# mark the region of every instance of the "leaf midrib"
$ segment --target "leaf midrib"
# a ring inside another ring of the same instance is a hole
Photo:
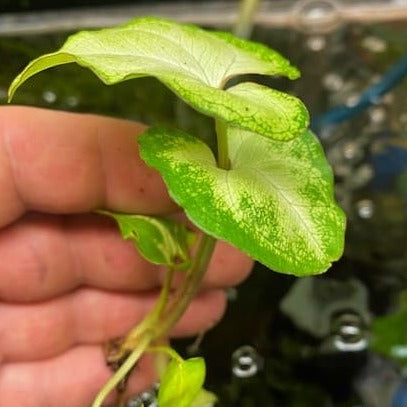
[[[176,48],[180,48],[195,62],[195,66],[201,71],[197,73],[197,69],[190,70],[186,70],[183,65],[179,65],[170,60],[149,55],[143,55],[142,53],[136,54],[125,54],[117,52],[113,49],[109,49],[109,54],[97,52],[95,53],[76,53],[76,55],[98,57],[111,57],[113,56],[127,58],[140,58],[149,59],[155,61],[164,62],[170,66],[177,68],[182,71],[182,73],[196,80],[198,78],[201,80],[205,80],[207,85],[214,86],[208,77],[203,67],[191,52],[186,49],[181,43],[177,42],[173,39],[164,35],[160,35],[152,31],[144,29],[132,29],[128,28],[121,31],[129,31],[136,33],[153,35],[161,40],[164,40],[175,46]]]

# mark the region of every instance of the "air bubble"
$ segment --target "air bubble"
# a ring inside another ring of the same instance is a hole
[[[349,95],[345,101],[345,105],[350,108],[356,106],[360,99],[360,95],[355,93],[353,93]]]
[[[143,401],[140,396],[135,396],[137,397],[134,397],[127,401],[126,407],[143,407]]]
[[[369,110],[368,115],[369,113],[369,118],[372,124],[378,124],[383,123],[386,118],[386,112],[384,108],[380,107],[373,107]]]
[[[339,177],[346,177],[350,175],[352,171],[352,169],[350,166],[342,164],[337,164],[333,166],[333,167],[335,175]]]
[[[341,90],[344,84],[342,77],[335,73],[329,73],[324,76],[322,81],[324,86],[327,90],[335,92]]]
[[[371,52],[378,53],[384,52],[387,48],[387,43],[382,39],[377,37],[371,36],[366,36],[362,41],[362,46],[366,49]]]
[[[309,50],[316,52],[320,51],[324,49],[326,45],[326,41],[325,37],[321,36],[312,36],[307,39],[306,44]]]
[[[146,407],[156,407],[157,405],[157,399],[156,394],[152,389],[151,391],[147,391],[142,393],[141,395],[141,399],[142,399],[145,406]]]
[[[226,290],[227,301],[228,300],[229,302],[233,302],[237,300],[238,296],[238,291],[235,287],[231,287]]]
[[[334,345],[339,351],[346,352],[351,352],[362,351],[366,349],[368,345],[368,341],[363,327],[363,323],[359,315],[351,313],[346,313],[338,316],[333,322],[333,332],[335,336]]]
[[[74,108],[78,106],[79,104],[79,98],[75,96],[68,96],[66,99],[66,103],[70,108]]]
[[[368,219],[372,217],[374,213],[374,205],[372,201],[367,199],[364,199],[357,202],[356,206],[358,215],[363,219]]]
[[[138,395],[133,397],[127,401],[126,407],[158,407],[157,394],[158,394],[159,384],[155,384],[152,388]]]
[[[407,359],[407,345],[396,345],[391,348],[391,354],[394,358],[403,359]]]
[[[43,98],[45,102],[52,104],[53,103],[57,100],[57,96],[56,93],[50,90],[48,90],[43,92],[42,97]]]
[[[370,181],[371,181],[374,176],[374,171],[373,167],[369,164],[365,163],[353,170],[352,178],[349,181],[349,186],[353,188],[351,189],[356,189],[360,188],[364,186]]]
[[[263,363],[262,359],[254,348],[248,345],[245,345],[235,350],[232,355],[232,371],[234,375],[239,378],[247,378],[255,376],[262,367]]]
[[[328,0],[304,0],[306,1],[301,1],[296,4],[294,14],[295,12],[298,27],[304,31],[310,33],[320,33],[329,32],[335,29],[341,22],[341,18],[340,11],[336,3],[336,2]]]
[[[399,116],[399,120],[402,126],[407,129],[407,113],[403,113]]]
[[[395,96],[394,93],[390,92],[389,92],[382,96],[381,100],[384,105],[388,105],[388,106],[393,104],[395,100]]]
[[[357,143],[353,142],[347,142],[343,145],[342,152],[344,157],[348,160],[353,160],[359,158],[361,158],[362,154],[360,146]]]

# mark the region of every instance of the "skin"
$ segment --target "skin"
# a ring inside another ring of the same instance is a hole
[[[115,211],[146,214],[166,215],[179,211],[172,202],[158,173],[145,165],[139,157],[136,136],[145,129],[141,124],[110,118],[51,111],[24,107],[0,107],[0,269],[0,406],[51,407],[83,407],[89,404],[111,374],[105,363],[102,346],[110,339],[122,336],[146,314],[156,299],[166,271],[148,263],[139,256],[131,243],[121,239],[115,225],[110,219],[91,213],[93,209],[104,208]],[[225,308],[225,288],[240,283],[248,274],[252,264],[250,259],[225,243],[218,243],[200,293],[171,333],[172,337],[190,336],[209,329],[221,318]],[[129,394],[139,393],[156,379],[150,357],[144,357],[130,380]]]

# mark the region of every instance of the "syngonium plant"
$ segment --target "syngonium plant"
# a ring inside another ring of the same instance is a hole
[[[215,119],[217,151],[213,152],[203,141],[180,130],[152,127],[137,139],[142,159],[161,174],[174,201],[180,205],[189,219],[201,231],[195,234],[182,224],[167,219],[138,214],[123,214],[99,211],[116,219],[124,239],[131,239],[144,257],[152,263],[167,265],[168,271],[158,302],[142,323],[128,333],[111,359],[120,362],[120,367],[96,398],[93,407],[100,407],[105,397],[128,373],[144,352],[165,352],[171,360],[162,376],[158,400],[159,407],[184,407],[204,405],[213,398],[202,389],[206,366],[200,357],[184,360],[169,347],[154,347],[179,319],[198,290],[217,240],[225,240],[275,271],[300,276],[308,276],[326,271],[342,254],[345,224],[344,214],[334,201],[333,176],[317,138],[308,130],[309,116],[304,104],[296,97],[253,82],[243,82],[229,86],[231,79],[244,74],[279,75],[294,79],[299,78],[299,71],[277,52],[261,44],[240,39],[226,32],[206,31],[194,26],[178,24],[164,19],[147,17],[135,19],[124,25],[96,31],[84,31],[71,36],[58,51],[35,59],[16,77],[10,88],[10,100],[18,87],[31,76],[50,67],[75,62],[90,69],[107,85],[131,79],[149,76],[155,77],[196,110]],[[170,291],[171,281],[175,272],[184,273],[183,284],[175,291]],[[194,244],[193,256],[189,253]]]

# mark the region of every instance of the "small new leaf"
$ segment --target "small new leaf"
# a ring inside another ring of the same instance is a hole
[[[119,214],[107,211],[99,211],[99,213],[107,215],[115,219],[119,226],[123,238],[131,240],[135,245],[142,256],[152,263],[165,265],[179,270],[188,268],[190,260],[188,251],[195,241],[195,234],[189,230],[182,224],[166,219],[156,217],[140,215]]]
[[[213,393],[206,390],[202,388],[195,399],[193,401],[190,407],[211,407],[215,405],[218,400],[217,396]]]
[[[187,103],[203,113],[268,137],[286,140],[299,136],[308,124],[308,115],[305,108],[298,99],[258,86],[255,90],[245,89],[241,86],[223,90],[229,79],[242,74],[284,75],[292,79],[299,77],[299,71],[279,54],[264,45],[236,38],[227,33],[205,31],[197,27],[179,24],[163,19],[147,17],[133,20],[122,26],[94,31],[84,31],[70,37],[59,51],[39,57],[30,63],[15,79],[8,90],[10,100],[16,89],[32,75],[54,66],[75,62],[90,69],[106,84],[112,84],[133,78],[148,76],[155,77],[171,89]],[[277,119],[279,127],[274,131],[276,110],[282,110],[285,115]],[[261,105],[261,115],[254,114]],[[275,102],[281,103],[281,107],[276,109]],[[296,109],[286,109],[292,105]]]
[[[202,141],[180,131],[151,128],[139,138],[142,157],[146,163],[160,171],[174,200],[183,207],[188,217],[201,229],[217,238],[228,241],[273,270],[300,276],[320,273],[328,269],[331,263],[342,255],[344,239],[345,219],[343,212],[334,201],[332,173],[317,138],[308,130],[299,138],[283,143],[235,128],[229,128],[228,136],[231,170],[225,170],[218,168],[212,152]]]
[[[199,357],[197,358],[191,358],[186,360],[172,359],[167,368],[161,380],[161,382],[158,397],[158,405],[161,407],[190,407],[199,394],[202,388],[204,382],[206,370],[204,359]]]

